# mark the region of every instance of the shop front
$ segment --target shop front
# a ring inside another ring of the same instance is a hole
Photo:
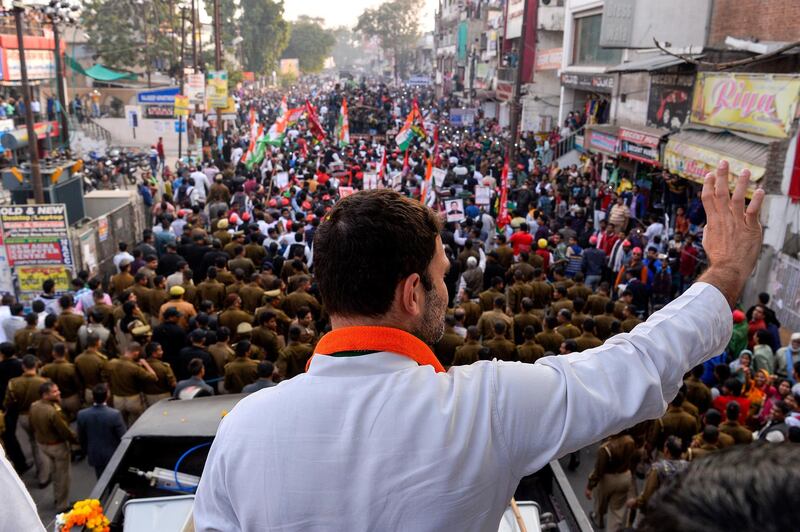
[[[574,102],[573,108],[566,110],[576,112],[583,117],[584,123],[588,125],[597,124],[605,124],[609,122],[611,114],[611,96],[616,85],[617,77],[613,74],[595,74],[562,72],[560,81],[565,90],[564,98],[568,101]]]

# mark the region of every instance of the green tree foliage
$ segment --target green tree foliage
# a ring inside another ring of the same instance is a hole
[[[309,73],[319,72],[323,68],[325,59],[329,56],[336,40],[333,32],[322,27],[323,19],[304,16],[300,16],[297,21],[291,23],[291,35],[287,48],[283,51],[282,58],[299,58],[299,65],[302,72]]]
[[[383,3],[375,8],[368,8],[359,16],[355,31],[369,37],[375,37],[379,39],[383,50],[394,54],[395,60],[395,76],[404,71],[409,52],[415,45],[420,34],[419,29],[419,16],[424,0],[391,0]]]
[[[239,8],[240,1],[234,0],[218,0],[219,4],[219,8],[221,33],[221,39],[223,47],[231,42],[236,36],[237,22],[241,15]],[[206,13],[213,18],[214,10],[214,0],[204,0]],[[213,62],[210,64],[213,66]]]
[[[241,0],[242,16],[238,23],[243,40],[244,60],[244,70],[267,74],[277,67],[278,60],[289,41],[290,25],[283,19],[284,7],[283,1],[265,0]]]
[[[161,70],[174,70],[179,62],[177,51],[179,43],[180,22],[178,12],[170,13],[169,6],[166,2],[154,0],[85,0],[81,14],[81,20],[88,37],[88,41],[96,51],[100,61],[109,66],[119,68],[150,67],[150,71]]]
[[[331,53],[338,68],[350,68],[359,59],[363,57],[363,51],[359,48],[357,40],[354,33],[349,28],[342,26],[332,31],[336,40],[333,49]]]

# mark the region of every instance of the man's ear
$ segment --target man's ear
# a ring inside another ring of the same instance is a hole
[[[401,280],[398,284],[395,295],[395,308],[405,316],[409,316],[416,317],[422,313],[422,302],[420,297],[421,285],[421,277],[416,272]]]

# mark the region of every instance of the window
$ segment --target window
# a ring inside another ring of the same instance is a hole
[[[586,16],[575,19],[575,40],[572,58],[572,64],[577,65],[616,65],[621,62],[622,50],[618,49],[609,49],[600,47],[599,42],[601,30],[602,14]]]

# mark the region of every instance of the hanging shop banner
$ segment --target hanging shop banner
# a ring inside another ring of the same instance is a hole
[[[737,130],[775,138],[786,138],[794,120],[800,88],[800,76],[793,75],[725,73],[698,73],[694,91],[691,122],[722,128]]]
[[[750,197],[755,187],[755,183],[762,179],[766,172],[766,168],[755,165],[751,162],[736,159],[728,154],[724,154],[687,143],[672,140],[667,143],[664,153],[664,166],[671,172],[698,183],[703,183],[707,173],[715,170],[720,159],[728,160],[730,170],[729,185],[733,187],[738,177],[745,169],[749,169],[751,173],[751,184],[748,191]]]
[[[14,294],[15,290],[14,285],[14,277],[10,266],[8,263],[7,252],[2,240],[2,231],[0,231],[0,293],[5,294]]]
[[[644,163],[658,165],[659,163],[659,151],[657,147],[652,147],[638,144],[623,140],[620,140],[620,154],[634,160]]]
[[[68,266],[60,264],[53,265],[31,266],[20,266],[15,269],[19,284],[22,299],[27,299],[41,293],[43,282],[48,279],[52,279],[55,283],[55,289],[56,293],[67,293],[70,289],[70,270]]]
[[[53,204],[51,205],[27,205],[0,207],[0,225],[2,225],[3,241],[6,247],[9,266],[26,265],[38,265],[59,263],[72,267],[73,261],[69,238],[66,208],[64,204]]]
[[[658,146],[662,137],[626,128],[620,128],[618,135],[620,140],[638,144],[650,147],[658,147]]]
[[[616,157],[618,150],[618,138],[612,135],[594,130],[590,130],[588,145],[589,150],[599,151]]]
[[[25,55],[27,76],[29,80],[36,80],[51,79],[56,77],[55,58],[54,54],[52,50],[26,50]],[[5,49],[6,67],[6,73],[5,80],[10,81],[22,80],[19,49]]]
[[[175,97],[174,112],[175,117],[188,117],[190,108],[190,100],[189,96],[183,95],[178,95]]]
[[[205,75],[202,73],[195,73],[191,74],[187,74],[186,77],[185,92],[189,99],[190,103],[195,104],[200,104],[204,102],[205,96]]]
[[[647,125],[654,127],[661,127],[673,130],[679,129],[688,122],[691,110],[691,99],[695,78],[694,74],[652,74],[650,78],[650,90],[647,114]]]
[[[206,97],[209,103],[212,108],[223,108],[227,106],[228,102],[228,73],[224,70],[219,71],[209,71],[207,78],[207,90]]]

